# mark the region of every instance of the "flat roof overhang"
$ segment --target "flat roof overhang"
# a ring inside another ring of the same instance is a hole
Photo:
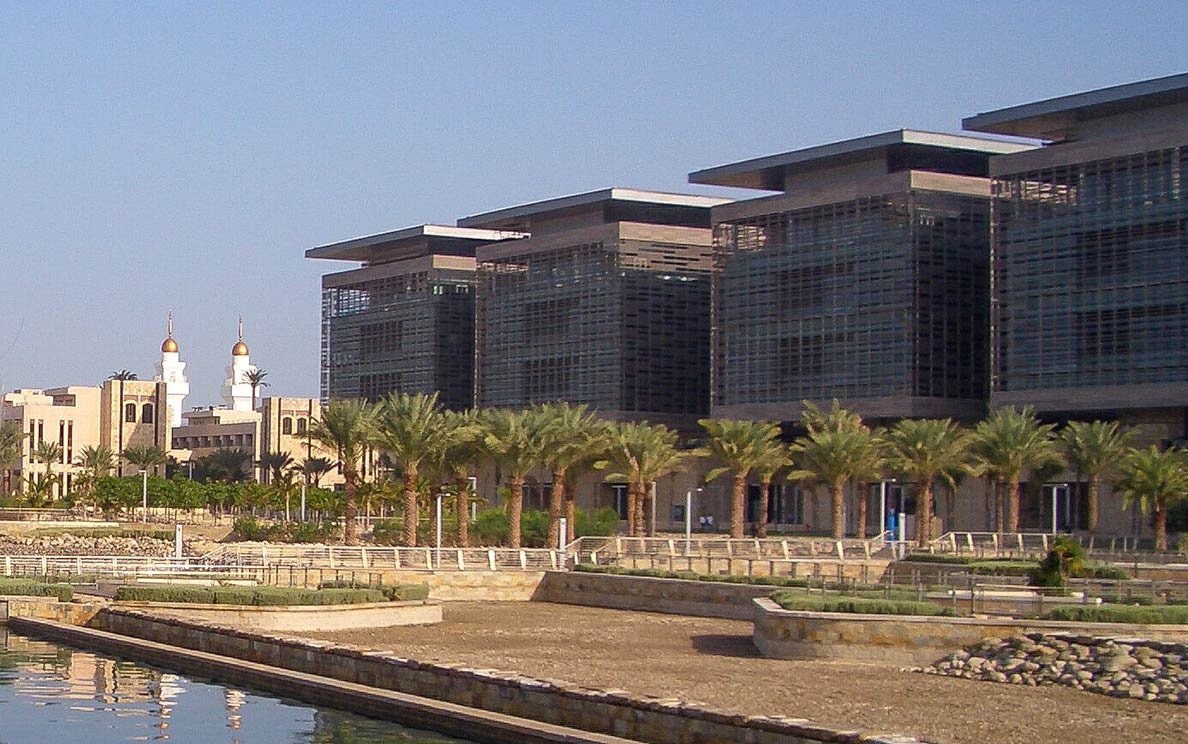
[[[708,209],[732,201],[726,198],[622,188],[609,188],[534,202],[464,217],[457,221],[458,227],[469,227],[516,220],[522,218],[562,212],[612,202],[629,202],[649,205]]]
[[[963,119],[962,125],[965,130],[1049,140],[1058,139],[1061,133],[1081,121],[1157,107],[1188,102],[1188,72],[1174,75],[1048,99],[982,113]]]
[[[929,149],[980,153],[988,156],[1014,153],[1033,148],[1030,144],[1003,141],[968,135],[938,133],[907,129],[900,129],[718,166],[691,172],[689,178],[690,183],[777,191],[783,190],[786,177],[791,174],[827,169],[872,159],[894,147],[911,146]]]
[[[305,253],[305,258],[368,262],[385,252],[397,252],[401,249],[422,244],[448,252],[464,247],[472,247],[482,244],[526,237],[525,233],[501,230],[480,229],[445,225],[424,224],[383,233],[358,238],[308,249]]]

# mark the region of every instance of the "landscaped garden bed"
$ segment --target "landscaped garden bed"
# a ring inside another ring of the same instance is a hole
[[[952,616],[957,614],[953,608],[945,607],[933,602],[898,599],[888,599],[862,596],[831,594],[819,594],[793,590],[780,590],[772,593],[771,599],[784,610],[803,611],[897,615]]]
[[[66,602],[71,600],[73,596],[73,587],[68,584],[42,582],[25,579],[0,579],[0,595],[11,596],[55,597],[58,601]]]

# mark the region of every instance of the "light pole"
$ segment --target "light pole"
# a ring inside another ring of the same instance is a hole
[[[687,490],[685,497],[685,557],[691,556],[691,513],[692,495],[694,491],[700,494],[705,490],[701,487],[697,487],[699,488]]]
[[[300,519],[302,522],[306,522],[306,501],[307,483],[303,481],[301,485]]]
[[[886,540],[887,524],[886,520],[887,492],[887,482],[883,479],[880,483],[880,541],[884,544]]]
[[[142,500],[143,510],[142,519],[143,523],[147,524],[148,520],[147,487],[147,470],[142,468],[139,472],[142,476]]]
[[[442,534],[442,508],[444,493],[438,492],[436,495],[435,513],[436,519],[436,533],[435,537],[436,543],[436,567],[440,570],[441,560]]]

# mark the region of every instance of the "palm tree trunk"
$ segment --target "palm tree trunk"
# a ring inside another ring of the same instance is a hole
[[[417,531],[419,516],[417,493],[418,467],[413,464],[406,464],[404,479],[402,536],[402,541],[405,546],[412,547],[416,546]]]
[[[764,478],[761,482],[761,493],[759,509],[757,534],[761,539],[767,536],[769,501],[769,492],[771,485],[771,478]]]
[[[730,534],[732,538],[740,539],[744,536],[745,518],[746,476],[742,474],[736,474],[733,481],[731,507]]]
[[[1167,509],[1165,504],[1156,501],[1154,509],[1154,525],[1156,548],[1157,551],[1167,551]]]
[[[636,536],[646,536],[645,527],[646,504],[648,497],[648,490],[646,484],[641,482],[637,486],[636,515],[636,523],[635,532]]]
[[[524,478],[521,474],[510,478],[510,490],[508,502],[509,532],[510,548],[517,549],[521,548],[521,518],[523,507],[523,490]]]
[[[572,543],[576,538],[576,509],[574,489],[567,483],[565,495],[565,511],[567,523],[567,532],[566,543]]]
[[[1005,531],[1005,510],[1003,489],[1005,485],[999,480],[995,478],[992,483],[995,507],[995,530],[1001,539]]]
[[[1017,534],[1019,525],[1020,509],[1021,483],[1016,476],[1010,480],[1009,487],[1009,501],[1008,532]]]
[[[867,537],[867,520],[869,483],[865,481],[858,482],[856,526],[858,539],[864,539]]]
[[[917,506],[917,544],[921,547],[925,546],[931,538],[932,526],[932,487],[930,482],[921,483]]]
[[[830,491],[831,499],[831,520],[832,528],[831,532],[833,540],[840,540],[844,538],[844,483],[836,483],[831,485]]]
[[[460,548],[469,548],[469,516],[470,512],[469,501],[469,479],[464,471],[459,471],[455,476],[457,523],[457,543]]]
[[[1091,535],[1095,535],[1098,528],[1099,514],[1098,515],[1099,502],[1098,485],[1099,477],[1096,475],[1090,475],[1088,479],[1088,501],[1087,505],[1088,517],[1088,529]]]
[[[546,547],[552,549],[557,546],[560,533],[560,521],[564,504],[565,486],[565,474],[563,470],[559,470],[552,473],[553,478],[549,504],[549,523],[547,532]]]
[[[343,541],[345,545],[356,545],[358,541],[356,532],[357,500],[356,485],[355,481],[356,477],[353,471],[344,472],[344,490],[345,494],[344,509],[344,522]]]
[[[627,513],[627,533],[630,538],[636,536],[636,512],[638,505],[639,493],[635,481],[628,482],[627,493],[628,502]]]

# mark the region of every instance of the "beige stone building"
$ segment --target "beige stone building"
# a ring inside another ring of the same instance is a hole
[[[169,417],[165,383],[157,381],[110,379],[104,382],[100,395],[98,430],[100,442],[108,447],[118,456],[131,446],[154,446],[168,453],[170,449],[170,437],[171,423]],[[137,468],[118,459],[115,475],[122,476],[138,473]],[[164,474],[165,466],[159,466],[152,471],[160,476]]]
[[[15,489],[20,480],[32,475],[36,477],[45,472],[45,465],[36,461],[34,452],[42,442],[56,442],[62,450],[58,460],[50,465],[50,472],[59,477],[52,494],[56,498],[69,492],[80,469],[75,463],[83,447],[100,445],[98,421],[99,417],[101,391],[98,387],[69,386],[44,390],[34,389],[19,389],[4,395],[0,403],[0,420],[17,422],[25,435],[22,456],[8,474],[10,479],[3,481]]]

